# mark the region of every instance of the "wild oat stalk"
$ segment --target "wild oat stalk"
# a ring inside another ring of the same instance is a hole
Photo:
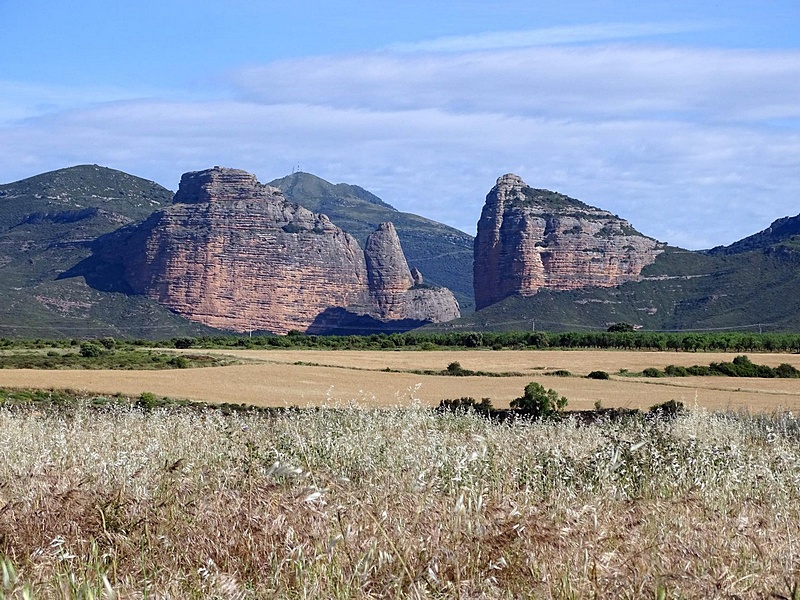
[[[214,598],[541,597],[781,597],[795,597],[800,570],[800,426],[792,415],[757,417],[690,412],[671,422],[646,421],[580,426],[576,422],[496,424],[469,414],[435,415],[424,409],[378,411],[354,408],[288,412],[278,416],[129,408],[92,409],[85,405],[69,413],[0,409],[0,546],[3,598],[77,598],[210,597]]]

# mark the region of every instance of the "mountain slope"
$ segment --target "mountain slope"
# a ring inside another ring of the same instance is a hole
[[[268,183],[282,190],[289,201],[297,203],[314,212],[320,212],[327,215],[333,223],[352,235],[363,245],[368,235],[382,223],[390,221],[394,224],[410,267],[419,269],[425,278],[426,283],[449,288],[459,301],[463,313],[470,312],[474,304],[472,277],[473,237],[461,231],[414,214],[400,212],[374,195],[360,187],[344,184],[332,184],[309,173],[295,173]]]
[[[538,329],[605,329],[612,323],[625,322],[650,330],[722,329],[739,328],[782,331],[800,328],[800,216],[778,219],[767,229],[726,247],[694,252],[668,246],[639,234],[630,224],[614,215],[558,193],[530,188],[517,176],[510,174],[498,178],[497,184],[489,193],[479,222],[475,248],[475,276],[478,311],[459,320],[428,327],[439,329],[457,328],[481,330]]]
[[[10,285],[20,286],[52,278],[88,254],[88,245],[92,240],[121,226],[145,218],[158,206],[171,204],[172,192],[152,182],[110,169],[93,165],[82,165],[39,175],[11,184],[0,185],[0,263],[4,280]]]
[[[99,236],[146,217],[157,207],[171,203],[172,192],[155,183],[118,171],[94,165],[82,165],[51,172],[0,186],[0,335],[53,336],[112,335],[128,334],[143,337],[160,337],[208,330],[189,323],[151,301],[142,298],[102,293],[89,288],[82,279],[56,280],[60,275],[89,255],[91,242]]]
[[[532,297],[513,296],[466,317],[426,329],[507,330],[529,329],[558,330],[602,330],[616,322],[627,322],[652,331],[685,330],[747,329],[753,331],[798,331],[800,325],[800,246],[780,242],[762,249],[728,255],[714,255],[669,247],[642,271],[643,280],[609,288],[594,287],[564,291],[542,290]]]
[[[708,251],[709,254],[718,255],[736,254],[759,249],[763,250],[780,243],[793,241],[797,244],[800,239],[800,215],[792,217],[786,217],[776,220],[766,229],[727,246],[718,246]]]

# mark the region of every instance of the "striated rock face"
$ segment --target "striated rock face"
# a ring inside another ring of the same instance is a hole
[[[579,201],[551,191],[531,188],[517,175],[508,174],[499,178],[487,197],[477,229],[474,264],[476,308],[481,309],[512,295],[532,296],[542,289],[565,290],[592,286],[611,287],[625,282],[638,280],[643,267],[653,262],[664,245],[638,233],[624,220],[608,212],[587,205]]]
[[[380,224],[377,230],[368,236],[364,250],[371,298],[381,319],[396,320],[409,319],[422,321],[441,322],[451,320],[460,316],[459,306],[453,294],[445,288],[436,288],[414,287],[422,283],[422,276],[417,269],[410,270],[400,244],[394,225],[390,222]]]
[[[396,319],[395,315],[413,312],[401,299],[413,284],[403,255],[391,224],[379,228],[368,261],[355,239],[331,223],[328,218],[286,201],[279,189],[261,184],[246,171],[216,167],[208,170],[184,174],[172,207],[152,214],[144,223],[129,230],[120,249],[119,238],[109,250],[122,258],[122,277],[131,290],[149,297],[188,318],[215,327],[240,331],[261,329],[283,334],[293,329],[306,330],[319,314],[332,307],[350,307],[380,319]],[[440,307],[439,296],[434,293],[430,300],[413,298],[406,302],[431,321],[454,317]]]

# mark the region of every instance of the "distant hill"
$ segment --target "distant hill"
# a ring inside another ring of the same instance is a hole
[[[643,280],[609,288],[593,287],[563,291],[543,290],[531,297],[512,296],[475,313],[449,323],[426,327],[426,329],[486,330],[495,331],[527,329],[556,330],[605,330],[611,323],[626,322],[646,330],[704,330],[743,329],[751,331],[800,331],[800,244],[791,239],[758,249],[733,253],[704,253],[669,247],[642,271]]]
[[[737,254],[754,250],[763,250],[780,243],[800,244],[800,215],[792,217],[786,217],[776,220],[766,229],[727,246],[719,246],[707,251],[712,255],[724,255]]]
[[[333,184],[311,174],[299,172],[268,183],[282,190],[287,199],[303,206],[314,212],[324,213],[337,225],[358,239],[362,247],[366,238],[382,222],[390,221],[394,224],[410,267],[416,267],[423,274],[426,283],[449,288],[459,301],[463,313],[471,312],[474,307],[474,300],[472,276],[473,237],[457,229],[417,215],[400,212],[373,194],[357,186],[344,184]]]
[[[91,242],[99,236],[146,217],[156,208],[171,203],[172,192],[155,183],[118,171],[95,165],[83,165],[50,172],[0,186],[0,336],[15,335],[31,337],[101,335],[126,335],[138,337],[162,337],[210,330],[189,323],[149,300],[139,297],[103,293],[92,289],[81,279],[57,280],[58,276],[89,255]]]

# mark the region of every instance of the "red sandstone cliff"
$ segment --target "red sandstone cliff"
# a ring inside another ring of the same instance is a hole
[[[367,239],[364,250],[369,282],[370,296],[381,318],[393,320],[411,319],[413,320],[439,322],[452,320],[460,316],[459,306],[453,294],[447,288],[429,288],[421,286],[422,277],[418,270],[414,273],[410,270],[400,244],[399,237],[392,222],[382,223]]]
[[[172,207],[156,212],[141,225],[130,230],[122,246],[109,250],[123,255],[123,278],[134,292],[146,295],[189,319],[219,328],[241,331],[260,329],[283,334],[292,329],[306,330],[325,309],[340,307],[383,320],[410,318],[436,322],[458,317],[458,306],[448,289],[417,295],[395,232],[393,237],[380,233],[369,263],[355,239],[331,223],[325,215],[316,214],[286,201],[279,189],[260,184],[254,176],[241,170],[217,168],[184,174]],[[440,301],[439,295],[447,292],[455,308]],[[390,223],[379,230],[394,231]]]
[[[499,178],[487,197],[478,225],[474,257],[474,272],[476,308],[481,309],[512,295],[532,296],[542,289],[563,290],[594,286],[609,287],[639,279],[642,268],[653,262],[662,249],[662,244],[637,232],[624,220],[612,214],[555,192],[530,188],[519,176],[508,174]]]

